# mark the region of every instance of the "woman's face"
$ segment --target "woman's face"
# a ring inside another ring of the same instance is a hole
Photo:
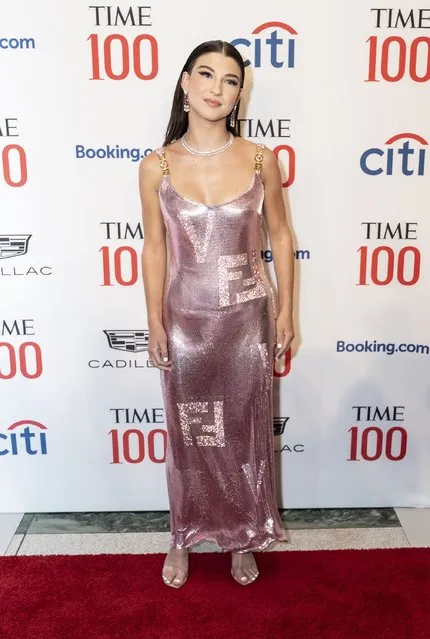
[[[190,107],[207,120],[215,121],[224,118],[231,112],[240,97],[241,91],[240,85],[241,75],[240,67],[234,59],[217,52],[211,52],[202,55],[197,59],[190,74],[184,72],[181,85],[183,90],[187,90]]]

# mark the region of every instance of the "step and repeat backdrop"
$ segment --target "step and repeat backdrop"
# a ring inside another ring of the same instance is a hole
[[[0,28],[0,479],[0,512],[88,511],[169,509],[165,479],[166,426],[158,371],[147,358],[148,331],[141,267],[143,232],[138,187],[139,160],[162,143],[177,79],[190,50],[205,40],[223,39],[236,45],[246,62],[245,92],[240,118],[242,136],[266,144],[279,158],[294,236],[296,277],[295,314],[297,335],[291,353],[276,364],[274,386],[274,434],[279,507],[430,506],[430,397],[429,270],[430,8],[405,0],[399,3],[331,1],[238,3],[222,0],[211,6],[194,0],[148,0],[147,4],[90,5],[83,1],[23,0],[2,4]],[[261,257],[276,286],[270,244],[265,237]]]

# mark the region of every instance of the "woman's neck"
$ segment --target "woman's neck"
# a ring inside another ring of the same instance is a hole
[[[192,147],[198,150],[208,150],[220,147],[228,140],[229,134],[226,128],[224,119],[217,122],[208,122],[207,120],[194,123],[190,117],[189,125],[186,134],[186,142]]]

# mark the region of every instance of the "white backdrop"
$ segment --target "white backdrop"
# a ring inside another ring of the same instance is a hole
[[[276,0],[246,5],[220,0],[213,6],[191,0],[180,2],[155,0],[146,5],[89,5],[80,0],[73,3],[25,0],[3,3],[0,39],[0,188],[1,208],[0,231],[0,512],[168,509],[164,459],[166,438],[159,370],[148,365],[146,312],[140,262],[142,235],[137,166],[141,155],[162,143],[177,77],[190,50],[202,41],[218,38],[234,42],[247,60],[246,99],[242,101],[243,135],[276,150],[288,187],[296,252],[296,337],[291,360],[277,365],[275,385],[275,443],[280,507],[430,506],[429,359],[429,141],[430,11],[408,1],[357,3],[341,0],[286,3]],[[263,254],[273,278],[270,253]]]

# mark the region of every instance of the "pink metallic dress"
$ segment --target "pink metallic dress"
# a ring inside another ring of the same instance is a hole
[[[263,147],[257,144],[253,179],[250,186],[234,200],[212,206],[190,200],[176,191],[171,182],[169,168],[164,149],[156,149],[163,175],[159,190],[160,205],[166,228],[169,258],[163,302],[163,323],[167,336],[172,369],[160,371],[168,439],[166,459],[166,474],[170,506],[171,548],[185,548],[206,540],[214,542],[225,551],[245,552],[264,549],[273,541],[288,541],[278,512],[275,483],[273,439],[273,357],[276,309],[272,289],[264,270],[260,255],[264,187],[260,174],[263,158]]]

